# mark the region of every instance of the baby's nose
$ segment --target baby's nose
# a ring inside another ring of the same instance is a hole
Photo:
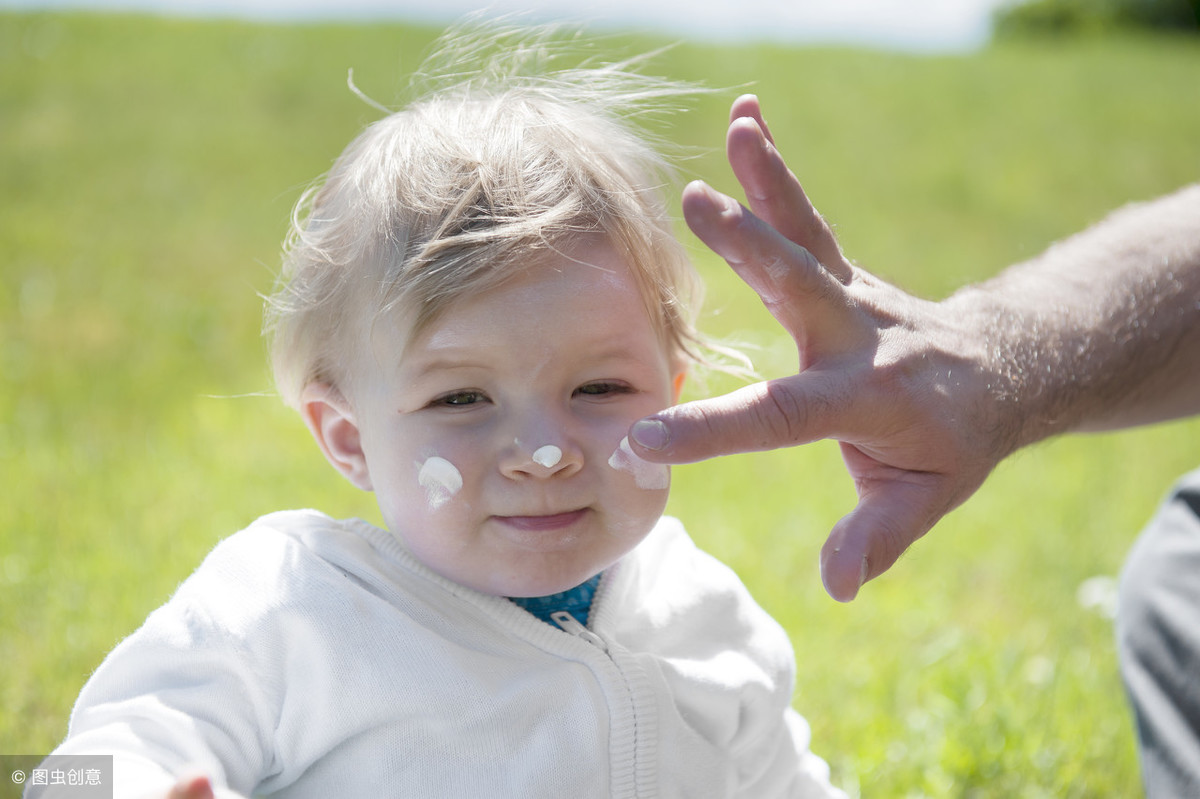
[[[546,478],[554,476],[568,476],[580,470],[583,464],[582,449],[563,438],[552,443],[528,444],[518,438],[502,458],[501,469],[507,475],[514,478]]]
[[[535,463],[549,469],[555,468],[561,461],[563,456],[563,452],[558,446],[551,444],[546,444],[533,451],[531,458]]]

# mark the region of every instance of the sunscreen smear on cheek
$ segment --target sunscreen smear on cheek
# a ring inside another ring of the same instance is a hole
[[[437,456],[432,456],[423,463],[418,473],[418,483],[425,489],[428,502],[433,510],[438,509],[457,493],[462,488],[463,482],[461,474],[454,465],[444,458]]]
[[[618,447],[608,461],[608,465],[614,469],[631,474],[636,485],[640,488],[650,490],[662,490],[669,487],[669,469],[666,465],[651,463],[640,458],[633,452],[626,437],[621,440]]]

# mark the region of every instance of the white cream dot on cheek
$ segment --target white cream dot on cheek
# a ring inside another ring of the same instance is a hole
[[[669,469],[666,465],[656,464],[643,460],[633,452],[626,437],[622,439],[618,447],[608,461],[608,465],[616,470],[632,474],[635,484],[640,488],[650,490],[661,490],[669,488]]]
[[[531,457],[533,461],[546,468],[552,468],[560,462],[562,457],[562,453],[561,449],[553,445],[545,445],[534,451]]]
[[[423,463],[418,473],[418,482],[426,491],[427,499],[432,509],[436,510],[461,490],[463,483],[462,476],[456,467],[446,459],[438,456],[432,456]]]

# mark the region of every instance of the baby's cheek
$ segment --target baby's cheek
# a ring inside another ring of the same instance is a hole
[[[669,466],[644,461],[632,451],[627,437],[623,437],[607,462],[608,466],[615,470],[629,475],[637,488],[654,491],[659,490],[665,491],[669,487],[670,481]]]
[[[621,537],[636,545],[655,525],[665,509],[669,494],[670,474],[669,467],[644,461],[636,456],[631,449],[626,438],[621,438],[605,464],[601,467],[607,474],[611,493],[608,508],[609,527]]]
[[[481,448],[478,442],[468,439],[461,440],[454,436],[440,436],[418,448],[415,457],[410,461],[408,474],[405,480],[405,489],[418,495],[428,511],[447,511],[463,502],[469,495],[478,490],[480,481]]]
[[[424,492],[425,499],[429,508],[436,511],[448,502],[463,489],[463,475],[449,459],[436,455],[423,460],[417,473],[417,483]]]

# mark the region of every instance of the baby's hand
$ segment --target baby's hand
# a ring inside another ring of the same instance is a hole
[[[166,799],[215,799],[210,780],[205,775],[192,775],[180,779],[171,790]]]

